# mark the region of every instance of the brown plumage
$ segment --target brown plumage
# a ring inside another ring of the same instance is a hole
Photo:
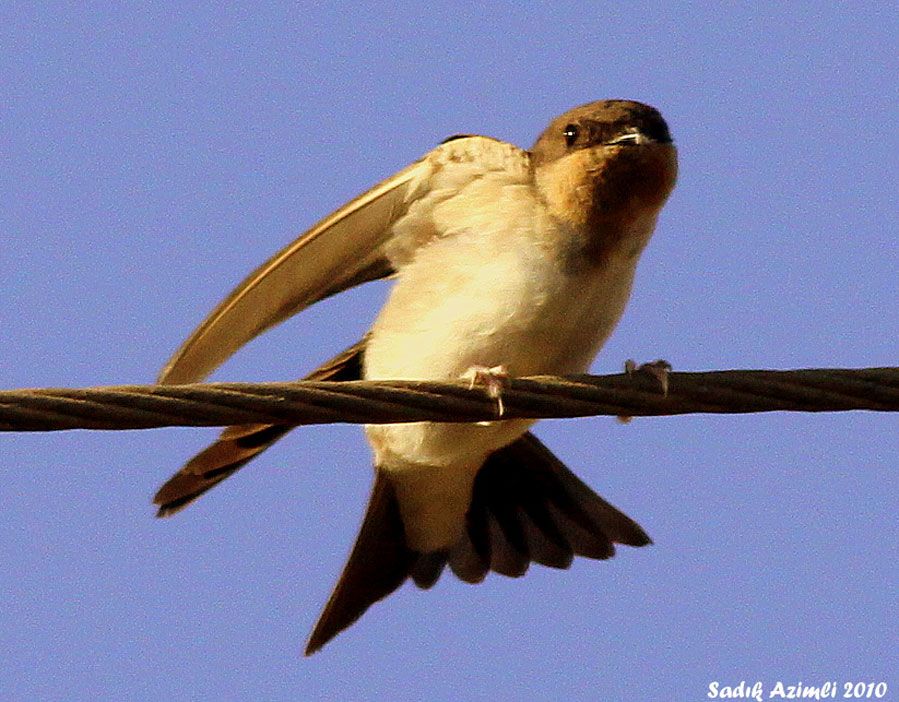
[[[231,426],[224,429],[218,440],[192,458],[159,489],[152,500],[158,507],[157,517],[166,517],[178,512],[213,487],[230,476],[295,427],[288,425],[251,424]],[[365,341],[364,338],[305,377],[306,380],[333,381],[358,380],[361,376],[362,353]]]
[[[460,135],[447,140],[425,156],[335,211],[254,271],[209,314],[164,367],[159,383],[199,382],[251,338],[321,299],[367,281],[391,275],[396,283],[366,338],[306,377],[319,380],[390,379],[444,380],[503,367],[510,375],[583,373],[616,325],[628,299],[636,265],[676,179],[677,158],[666,123],[656,109],[630,100],[607,100],[580,106],[554,119],[529,151],[483,136]],[[650,540],[637,524],[593,492],[528,431],[531,420],[499,420],[485,423],[420,423],[368,425],[365,432],[375,455],[375,480],[368,511],[347,565],[310,638],[307,653],[314,652],[409,578],[420,588],[430,588],[447,567],[465,582],[478,583],[491,571],[512,577],[522,576],[532,562],[565,569],[576,555],[597,559],[610,558],[616,544],[643,546]],[[176,512],[247,463],[292,428],[280,425],[251,425],[225,429],[218,441],[187,463],[155,496],[161,517]]]
[[[511,577],[523,576],[531,562],[559,569],[569,568],[574,555],[603,560],[614,555],[614,543],[640,547],[652,542],[639,525],[587,487],[530,432],[490,456],[476,476],[464,535],[451,550],[429,553],[414,552],[407,544],[396,495],[388,475],[375,469],[375,481],[363,524],[345,568],[310,637],[305,653],[309,656],[358,619],[371,605],[393,592],[408,579],[424,590],[434,585],[447,564],[458,578],[469,583],[480,583],[490,570]],[[160,517],[175,514],[250,461],[295,427],[286,425],[239,425],[226,428],[218,440],[193,458],[160,488],[154,499]],[[343,381],[361,379],[364,339],[309,374],[305,379]]]
[[[480,583],[490,570],[513,578],[524,575],[532,561],[556,569],[568,569],[575,555],[604,560],[614,555],[614,543],[641,547],[652,542],[640,526],[585,485],[530,432],[523,437],[492,454],[477,474],[463,536],[451,550],[424,554],[411,550],[406,541],[395,492],[388,475],[377,470],[371,498],[360,532],[344,570],[309,639],[305,653],[310,656],[341,631],[353,624],[371,605],[395,591],[410,577],[421,590],[433,587],[447,563],[458,578],[469,583]]]

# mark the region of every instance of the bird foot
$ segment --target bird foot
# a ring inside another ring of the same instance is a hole
[[[649,375],[657,380],[660,386],[663,396],[667,398],[669,387],[669,374],[672,369],[671,363],[661,359],[647,363],[637,365],[633,359],[627,359],[624,364],[624,370],[627,375],[631,377],[636,373],[644,373]],[[622,423],[630,423],[632,416],[622,415],[617,417],[618,421]]]
[[[497,416],[502,417],[504,413],[504,407],[502,399],[502,390],[508,384],[509,376],[507,369],[504,365],[489,367],[476,365],[471,367],[462,375],[460,379],[469,381],[469,389],[473,389],[477,384],[485,387],[488,397],[496,401],[497,411]],[[487,425],[491,422],[477,422],[481,425]]]
[[[672,369],[672,365],[667,361],[660,359],[647,363],[642,364],[638,366],[634,360],[628,359],[624,365],[625,372],[628,376],[632,376],[638,372],[647,374],[654,378],[659,382],[663,395],[667,397],[669,388],[669,374]]]

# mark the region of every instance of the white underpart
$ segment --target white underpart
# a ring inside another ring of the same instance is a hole
[[[392,293],[372,328],[365,355],[366,379],[459,379],[469,368],[504,366],[511,377],[539,374],[565,374],[585,371],[618,322],[628,299],[638,255],[623,252],[600,267],[571,273],[562,258],[536,242],[570,241],[571,233],[547,214],[531,187],[498,172],[476,179],[456,196],[433,204],[423,197],[410,217],[427,218],[439,237],[419,249],[401,266]],[[521,436],[534,420],[509,420],[480,424],[426,423],[370,425],[365,428],[379,467],[391,474],[397,490],[408,539],[413,548],[425,551],[449,547],[460,535],[475,473],[489,454]],[[637,237],[648,239],[655,219],[643,223]],[[411,223],[406,217],[397,224],[398,231]]]

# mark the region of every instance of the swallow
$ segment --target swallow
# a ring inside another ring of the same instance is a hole
[[[623,314],[639,259],[676,180],[677,156],[666,122],[655,108],[629,100],[604,100],[577,107],[552,120],[529,151],[483,135],[453,135],[418,160],[333,212],[254,271],[210,313],[165,366],[157,382],[167,384],[199,382],[252,338],[315,303],[354,286],[385,277],[395,280],[387,301],[364,338],[306,376],[316,380],[452,379],[584,373]],[[643,528],[589,488],[528,430],[534,420],[499,420],[479,423],[416,423],[369,425],[364,428],[373,453],[374,483],[364,522],[337,584],[309,638],[306,655],[316,651],[410,578],[422,590],[432,587],[447,567],[464,582],[479,583],[490,570],[511,577],[521,577],[532,562],[564,570],[576,555],[600,560],[613,556],[615,543],[638,547],[651,543]],[[294,427],[274,424],[230,427],[163,485],[154,498],[159,517],[176,513],[269,447]]]

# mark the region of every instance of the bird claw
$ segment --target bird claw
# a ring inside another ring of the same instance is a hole
[[[625,361],[624,368],[625,373],[631,378],[636,373],[645,373],[656,379],[659,383],[663,396],[667,398],[669,389],[669,374],[672,369],[672,365],[668,362],[662,359],[647,363],[638,366],[632,358]],[[627,423],[631,421],[632,416],[622,415],[617,417],[618,421],[622,423]]]
[[[632,376],[638,372],[645,373],[656,379],[659,383],[664,397],[667,397],[669,388],[669,374],[672,369],[672,365],[668,362],[662,359],[647,363],[642,364],[638,366],[633,359],[628,359],[624,365],[625,372],[628,376]]]
[[[469,389],[473,389],[477,385],[484,385],[488,397],[496,401],[497,411],[497,416],[502,417],[504,413],[504,407],[502,399],[502,389],[507,385],[509,377],[507,369],[504,365],[489,367],[476,365],[471,367],[462,375],[460,379],[469,381]],[[491,422],[478,422],[479,425],[489,425]]]

